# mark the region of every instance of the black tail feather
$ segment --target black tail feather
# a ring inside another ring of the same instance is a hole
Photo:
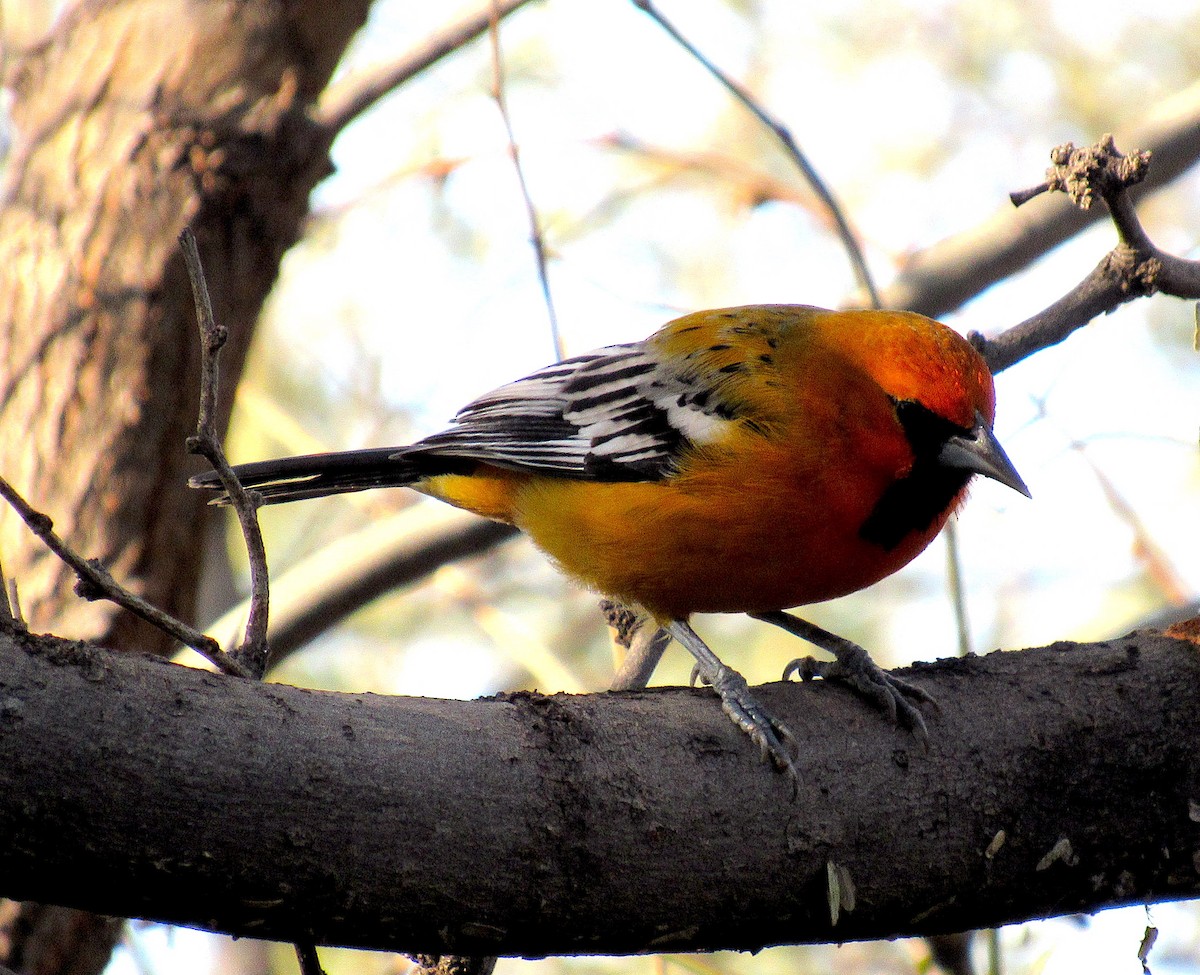
[[[288,457],[233,466],[233,470],[244,487],[258,491],[265,505],[377,488],[409,485],[428,472],[416,457],[395,456],[404,448],[388,447]],[[214,470],[191,477],[189,487],[218,492],[212,503],[222,505],[230,501]]]

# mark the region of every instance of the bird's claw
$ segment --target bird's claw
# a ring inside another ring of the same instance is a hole
[[[712,686],[721,699],[723,710],[757,747],[763,761],[770,760],[779,771],[787,773],[795,789],[798,783],[798,771],[795,764],[795,757],[799,752],[799,741],[785,725],[761,706],[751,693],[745,677],[722,664],[715,674],[699,673],[702,681]]]
[[[798,790],[798,774],[794,757],[799,754],[799,742],[786,726],[760,705],[751,693],[744,677],[721,662],[684,619],[676,619],[666,623],[664,628],[692,654],[696,662],[692,677],[710,685],[720,698],[724,712],[753,742],[764,760],[770,758],[779,771],[787,773],[795,796]]]
[[[928,730],[923,715],[916,705],[927,704],[937,709],[937,701],[925,690],[880,668],[863,648],[847,642],[833,661],[822,661],[809,657],[799,658],[790,662],[784,669],[783,679],[788,681],[794,674],[807,682],[816,677],[843,682],[888,714],[892,722],[912,730],[928,750],[929,744]]]

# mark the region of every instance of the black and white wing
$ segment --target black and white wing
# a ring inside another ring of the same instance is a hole
[[[674,373],[645,343],[613,346],[563,361],[486,394],[462,409],[449,429],[419,441],[395,455],[416,460],[435,457],[468,458],[511,469],[544,473],[562,477],[610,481],[646,481],[668,476],[686,445],[711,441],[732,419],[698,390],[695,378]]]

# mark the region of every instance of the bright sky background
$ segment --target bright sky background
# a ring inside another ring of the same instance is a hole
[[[786,123],[860,228],[873,271],[885,285],[907,254],[975,225],[1007,204],[1007,192],[1039,182],[1053,144],[1126,129],[1197,76],[1200,6],[1182,0],[934,3],[875,0],[830,4],[663,2],[682,31]],[[258,396],[275,396],[309,434],[330,448],[399,442],[437,430],[466,400],[551,361],[553,348],[501,119],[487,91],[492,71],[486,43],[477,43],[387,99],[336,143],[337,174],[319,188],[313,204],[327,218],[287,257],[251,382]],[[551,255],[551,287],[567,352],[641,338],[678,313],[703,307],[783,300],[837,306],[854,287],[845,256],[813,210],[784,199],[749,207],[737,171],[768,175],[804,197],[803,184],[760,130],[631,3],[553,0],[515,15],[502,28],[509,108]],[[991,483],[980,484],[959,522],[974,647],[980,651],[1113,636],[1169,601],[1134,545],[1139,533],[1159,547],[1184,596],[1200,591],[1200,534],[1196,519],[1198,391],[1190,305],[1161,297],[1128,307],[999,377],[998,435],[1035,495],[1032,503]],[[592,598],[567,587],[536,553],[513,545],[478,571],[450,568],[404,601],[392,601],[298,660],[285,679],[466,698],[529,680],[530,664],[505,649],[587,644],[567,661],[581,687],[604,686],[608,654]],[[869,591],[812,611],[815,620],[862,641],[890,664],[955,653],[955,626],[945,589],[945,547],[938,542],[901,574]],[[1008,972],[1135,974],[1145,911],[1128,908],[1083,924],[1063,919],[1004,931]],[[1080,279],[1113,243],[1104,223],[946,320],[956,328],[994,334],[1039,310]],[[392,59],[454,16],[448,5],[381,2],[349,61],[350,68]],[[713,962],[761,975],[777,967],[816,965],[816,970],[914,971],[923,949],[900,944],[802,953],[790,949]],[[772,680],[795,649],[739,621],[703,619],[698,628],[753,681]],[[274,567],[282,568],[323,532],[365,517],[359,501],[268,516]],[[1192,175],[1142,213],[1157,242],[1186,256],[1195,245],[1200,182]],[[1157,975],[1200,971],[1196,910],[1164,904],[1151,912],[1164,933],[1151,959]],[[211,938],[153,930],[137,936],[157,971],[209,972]],[[233,446],[241,460],[308,449],[247,398]],[[658,157],[604,148],[616,134],[657,151]],[[716,171],[689,174],[662,158],[719,161]],[[675,653],[658,677],[681,682],[691,665]],[[617,972],[650,962],[573,962],[576,967]],[[1138,520],[1117,516],[1105,480]],[[114,975],[137,971],[128,952],[113,962]]]

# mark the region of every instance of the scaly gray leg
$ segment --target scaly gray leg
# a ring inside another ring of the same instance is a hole
[[[724,711],[739,728],[757,745],[764,760],[769,756],[780,770],[788,773],[794,784],[798,781],[798,773],[794,763],[794,756],[798,751],[799,743],[787,727],[763,708],[753,697],[743,676],[724,664],[685,620],[672,620],[664,628],[695,657],[700,677],[714,689],[720,697]]]

